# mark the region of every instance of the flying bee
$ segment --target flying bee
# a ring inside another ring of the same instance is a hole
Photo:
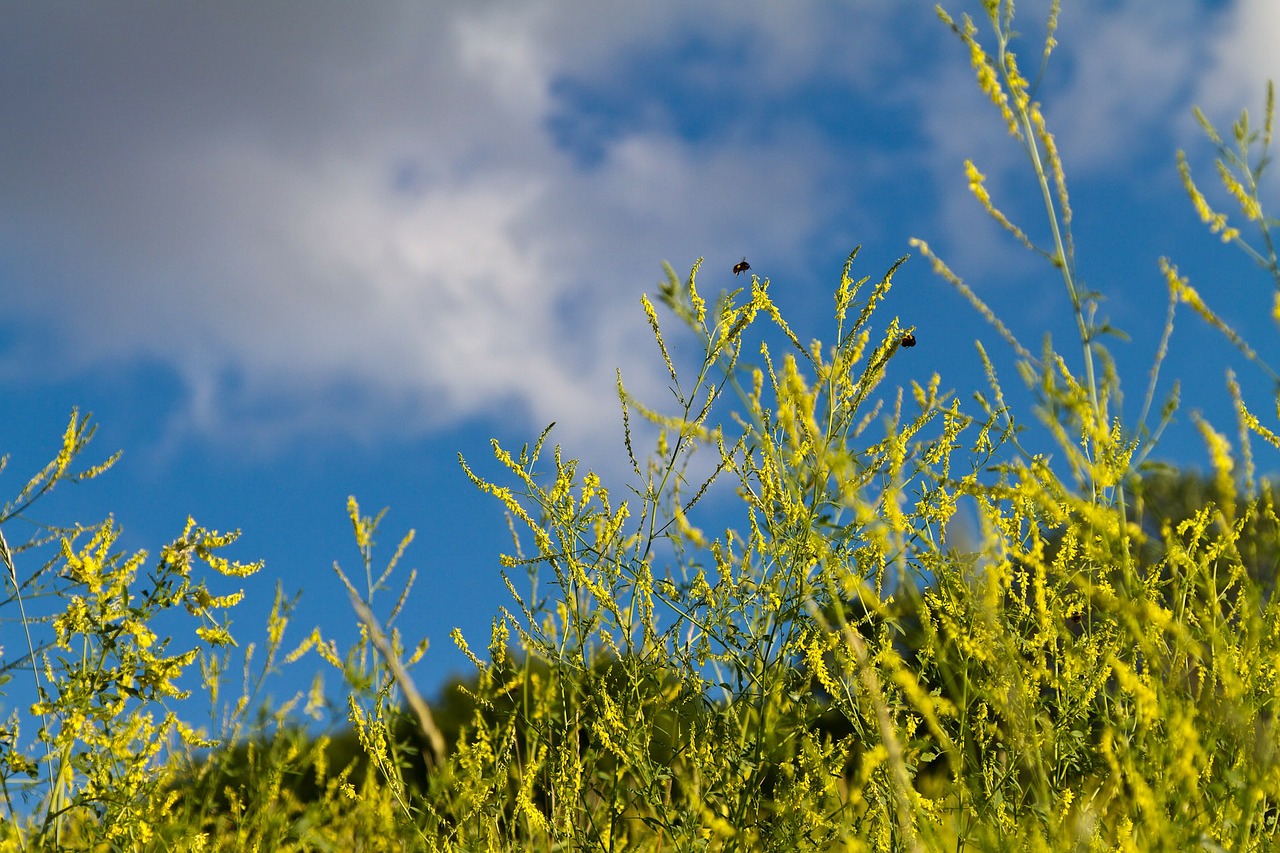
[[[909,348],[916,346],[916,339],[913,333],[907,333],[901,340],[901,346]]]
[[[744,272],[750,270],[751,268],[744,256],[741,261],[734,265],[732,272],[736,275],[738,275]]]

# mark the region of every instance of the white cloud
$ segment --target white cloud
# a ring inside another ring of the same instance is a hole
[[[772,170],[767,151],[688,153],[672,138],[632,136],[618,141],[597,173],[584,177],[552,143],[546,128],[556,64],[573,62],[574,11],[505,4],[476,13],[462,4],[429,15],[389,5],[366,17],[324,11],[301,22],[259,8],[239,18],[177,7],[76,23],[47,18],[38,72],[10,84],[26,91],[27,111],[13,119],[30,130],[11,145],[4,211],[10,258],[23,277],[9,283],[12,298],[28,316],[62,323],[64,371],[98,360],[147,355],[174,363],[193,389],[193,410],[212,428],[229,428],[217,412],[252,409],[254,398],[302,397],[336,381],[376,388],[370,421],[378,422],[377,391],[409,405],[419,427],[517,402],[542,421],[566,411],[589,423],[612,401],[613,367],[626,362],[644,325],[634,305],[659,273],[657,248],[678,235],[713,246],[730,231],[750,228],[750,201],[731,196],[749,168],[774,177],[745,185],[766,188],[778,239],[795,234],[810,200],[779,179],[804,179],[803,169]],[[600,60],[638,35],[596,12],[589,41]],[[594,309],[566,326],[562,308],[580,298]],[[652,33],[670,25],[661,15],[649,19]],[[221,388],[227,372],[242,378]],[[300,399],[299,417],[313,416]]]
[[[1273,47],[1280,38],[1280,6],[1267,0],[1240,0],[1229,8],[1204,43],[1210,58],[1204,72],[1193,80],[1189,101],[1199,107],[1229,145],[1235,147],[1231,128],[1247,109],[1252,131],[1261,132],[1264,122],[1267,81],[1280,81],[1280,58]],[[1181,114],[1177,130],[1178,146],[1185,149],[1197,184],[1207,194],[1215,208],[1227,212],[1237,226],[1241,225],[1238,206],[1229,200],[1217,179],[1213,163],[1216,152],[1189,107]],[[1263,176],[1262,198],[1265,211],[1272,214],[1266,203],[1280,187],[1280,176],[1271,168]],[[1252,161],[1256,165],[1258,151],[1255,147]]]
[[[0,283],[5,301],[31,325],[55,323],[62,344],[40,353],[39,369],[68,372],[102,360],[156,359],[173,366],[190,389],[190,407],[175,422],[226,433],[320,428],[369,435],[389,429],[415,431],[502,408],[541,424],[556,418],[583,435],[615,411],[613,368],[621,366],[640,395],[657,397],[663,384],[637,303],[641,291],[654,291],[663,258],[683,272],[699,253],[729,264],[743,251],[793,263],[813,236],[853,206],[873,211],[886,200],[851,196],[869,169],[885,180],[882,151],[841,149],[801,112],[771,124],[753,113],[760,103],[793,103],[808,80],[831,78],[882,102],[921,97],[901,80],[922,43],[961,52],[929,15],[865,2],[845,14],[726,2],[692,8],[674,1],[657,4],[385,4],[364,7],[128,5],[59,17],[42,5],[25,6],[0,38],[16,62],[0,82],[10,131],[0,143],[0,256],[12,274]],[[648,72],[687,75],[688,88],[711,109],[723,98],[744,110],[700,138],[685,138],[676,126],[680,110],[653,91],[635,93],[637,120],[599,138],[599,159],[586,167],[558,145],[550,122],[565,109],[555,86],[566,78],[590,82],[623,105]],[[1132,15],[1105,18],[1093,53],[1107,79],[1079,75],[1062,106],[1079,137],[1114,151],[1125,140],[1085,132],[1114,126],[1140,97],[1124,85],[1185,75],[1185,64],[1156,58],[1108,61],[1145,42]],[[946,217],[955,205],[955,152],[988,140],[959,101],[929,126],[929,149],[913,151],[908,170],[932,156]],[[11,353],[6,370],[31,369],[29,336]],[[675,62],[681,51],[694,54],[675,70],[649,66]],[[1090,98],[1106,82],[1120,94]],[[714,290],[727,271],[708,267]]]
[[[1250,106],[1253,120],[1261,127],[1263,101],[1266,81],[1280,79],[1280,59],[1275,50],[1275,45],[1280,36],[1280,6],[1268,0],[1238,0],[1225,15],[1225,24],[1214,32],[1209,45],[1213,62],[1210,72],[1197,81],[1195,98],[1203,110],[1215,120],[1225,124],[1235,120],[1243,107]]]

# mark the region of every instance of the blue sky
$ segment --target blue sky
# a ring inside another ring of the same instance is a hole
[[[656,290],[664,259],[683,272],[704,255],[703,290],[733,287],[731,266],[746,255],[803,339],[831,336],[830,299],[848,251],[863,245],[857,271],[876,276],[923,237],[1034,347],[1047,330],[1070,356],[1073,323],[1059,279],[983,217],[967,192],[961,163],[973,157],[1001,205],[1039,238],[1044,220],[1025,160],[975,87],[965,51],[924,2],[495,3],[8,3],[0,13],[0,300],[0,451],[11,455],[0,482],[10,495],[51,456],[73,405],[101,423],[92,455],[125,454],[105,479],[63,490],[30,514],[33,522],[95,521],[113,512],[128,547],[158,551],[193,515],[203,526],[244,530],[234,556],[267,561],[236,621],[241,639],[257,641],[275,582],[303,593],[293,638],[316,624],[345,641],[355,620],[330,566],[359,569],[344,504],[353,493],[369,513],[389,505],[381,540],[386,556],[409,527],[419,534],[406,559],[420,574],[402,630],[433,645],[416,674],[428,691],[466,663],[447,638],[456,625],[480,648],[505,595],[496,560],[509,543],[500,507],[469,486],[455,456],[492,475],[490,436],[516,447],[556,420],[555,440],[608,478],[625,475],[614,369],[643,400],[666,401],[664,375],[638,301]],[[1236,249],[1223,246],[1198,223],[1176,176],[1175,151],[1185,149],[1203,188],[1213,188],[1212,153],[1190,114],[1196,103],[1225,128],[1243,106],[1260,116],[1266,79],[1280,76],[1280,8],[1270,1],[1065,0],[1056,52],[1040,92],[1073,189],[1079,269],[1087,285],[1108,294],[1103,310],[1133,341],[1114,345],[1135,418],[1165,314],[1166,290],[1155,260],[1168,255],[1223,316],[1274,357],[1270,281]],[[973,341],[982,338],[1013,385],[1012,358],[973,311],[917,258],[904,267],[883,317],[916,326],[920,345],[896,363],[890,382],[926,381],[934,371],[965,400],[984,385]],[[1232,433],[1223,375],[1234,364],[1261,415],[1271,411],[1269,388],[1219,337],[1182,311],[1165,375],[1184,379],[1184,409],[1160,456],[1193,466],[1205,462],[1186,413],[1198,408]],[[1046,2],[1018,3],[1023,57],[1039,56]],[[981,17],[980,3],[954,0],[947,9]],[[20,646],[11,622],[0,644]],[[1279,467],[1258,447],[1260,468]]]

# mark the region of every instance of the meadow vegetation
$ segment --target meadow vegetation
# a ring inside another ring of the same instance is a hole
[[[892,282],[905,257],[865,276],[855,250],[835,287],[832,340],[801,342],[773,303],[767,278],[708,300],[697,278],[668,269],[656,301],[641,299],[676,402],[665,410],[631,396],[618,378],[630,479],[612,486],[542,436],[518,450],[493,445],[500,477],[464,459],[464,472],[508,514],[514,539],[501,559],[511,598],[484,641],[453,634],[475,669],[428,706],[408,672],[426,646],[408,646],[397,626],[414,579],[396,574],[410,534],[382,567],[373,548],[379,522],[348,502],[364,576],[345,576],[362,639],[345,651],[317,631],[286,643],[290,602],[278,593],[260,650],[238,653],[225,621],[238,596],[213,594],[218,578],[257,571],[219,556],[234,538],[191,524],[155,558],[118,552],[114,523],[15,535],[31,503],[62,482],[99,476],[110,464],[76,467],[93,429],[74,412],[57,456],[0,511],[7,624],[2,679],[28,679],[39,701],[0,727],[0,850],[1241,850],[1274,850],[1280,842],[1280,603],[1274,598],[1280,530],[1272,483],[1256,474],[1252,442],[1269,454],[1280,442],[1229,377],[1237,419],[1232,439],[1199,418],[1212,475],[1200,479],[1152,462],[1162,431],[1178,409],[1176,382],[1158,400],[1159,370],[1180,305],[1216,327],[1264,373],[1270,370],[1165,258],[1169,316],[1137,422],[1115,415],[1120,382],[1093,294],[1077,280],[1066,179],[1054,140],[1012,46],[1012,3],[986,0],[987,44],[972,21],[938,12],[970,55],[979,85],[1026,156],[1047,221],[1025,231],[1002,213],[975,162],[965,166],[975,200],[1060,279],[1078,330],[1078,350],[1063,356],[1047,340],[1036,355],[923,240],[912,251],[963,294],[1009,348],[1034,405],[1014,412],[984,345],[988,385],[962,397],[943,390],[943,377],[895,390],[882,381],[913,329],[890,314]],[[1211,206],[1180,159],[1190,199],[1215,234],[1253,254],[1275,285],[1275,319],[1280,324],[1280,271],[1257,190],[1273,131],[1270,88],[1261,129],[1243,113],[1227,141],[1203,121],[1252,242]],[[312,662],[338,676],[351,728],[315,737],[305,723],[326,700],[324,685],[279,707],[262,703],[262,684],[277,668]],[[174,710],[184,677],[208,693],[209,720],[183,720]],[[696,338],[702,357],[679,364],[675,335]],[[1038,59],[1048,62],[1054,45],[1056,3]],[[634,446],[642,422],[655,443],[647,453]]]

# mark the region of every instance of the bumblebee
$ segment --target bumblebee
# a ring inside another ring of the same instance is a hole
[[[744,272],[750,270],[751,268],[744,256],[741,261],[734,265],[732,272],[736,275],[738,275]]]
[[[915,336],[911,333],[907,333],[901,340],[901,346],[909,348],[916,346],[917,342]]]

